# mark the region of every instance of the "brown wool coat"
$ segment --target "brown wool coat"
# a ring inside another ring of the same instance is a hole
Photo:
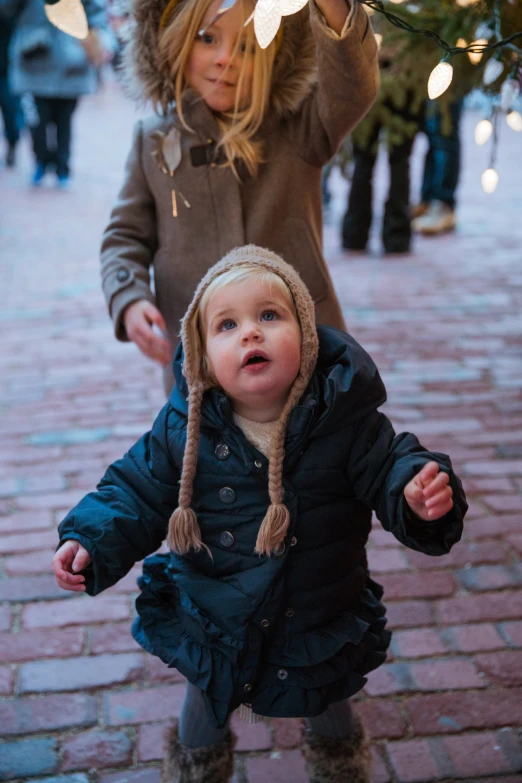
[[[101,255],[103,288],[118,339],[127,340],[122,318],[126,306],[142,297],[156,303],[164,317],[173,346],[177,343],[181,320],[198,283],[209,268],[234,247],[251,243],[272,249],[298,270],[315,300],[317,322],[344,328],[343,318],[322,253],[321,167],[332,157],[343,138],[368,111],[378,92],[377,46],[365,10],[354,2],[341,37],[329,29],[313,2],[299,14],[286,18],[281,51],[276,60],[270,109],[259,133],[264,142],[264,160],[255,178],[242,171],[239,183],[230,167],[215,165],[192,166],[190,149],[220,137],[214,116],[194,90],[186,90],[183,99],[185,117],[193,133],[186,132],[172,107],[170,85],[151,59],[151,25],[144,22],[159,18],[158,0],[142,0],[137,11],[137,31],[130,51],[132,77],[140,86],[142,96],[163,107],[162,117],[157,115],[137,124],[127,163],[124,182],[103,238]],[[174,124],[181,130],[182,160],[173,177],[162,171],[154,154],[158,144],[155,132],[167,132]],[[177,218],[172,215],[172,189],[177,190]],[[153,271],[155,294],[151,287],[150,267]],[[191,205],[187,208],[179,194]]]

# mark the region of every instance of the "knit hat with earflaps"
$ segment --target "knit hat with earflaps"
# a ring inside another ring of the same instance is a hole
[[[259,531],[255,549],[257,554],[270,555],[284,542],[290,520],[289,511],[283,503],[282,478],[286,426],[291,412],[305,391],[316,366],[318,351],[318,340],[315,322],[314,304],[310,294],[297,272],[280,257],[269,250],[251,244],[231,251],[207,272],[197,288],[193,299],[182,321],[181,336],[183,347],[183,372],[189,388],[187,434],[180,485],[178,507],[170,517],[167,541],[170,547],[179,554],[184,554],[191,549],[198,551],[204,546],[196,515],[191,507],[193,484],[196,472],[200,429],[201,406],[204,392],[215,385],[206,372],[205,358],[197,324],[199,305],[203,294],[211,283],[221,274],[242,266],[253,265],[274,273],[285,282],[292,295],[301,330],[301,361],[300,368],[278,422],[272,441],[269,458],[268,487],[271,502]]]

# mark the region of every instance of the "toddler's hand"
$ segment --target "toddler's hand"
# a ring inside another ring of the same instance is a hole
[[[159,310],[148,300],[143,299],[132,303],[125,309],[123,319],[128,338],[137,345],[140,350],[148,357],[164,365],[170,363],[172,356],[172,349],[168,340],[156,333],[155,331],[166,332],[166,324]]]
[[[404,490],[405,499],[412,510],[416,515],[426,521],[435,521],[449,512],[453,506],[452,496],[453,492],[449,484],[449,476],[444,472],[440,471],[437,463],[433,461],[426,464],[422,469],[406,486]]]
[[[83,570],[91,561],[89,554],[85,548],[77,541],[72,539],[65,542],[56,552],[53,558],[52,563],[53,570],[59,587],[63,589],[78,592],[85,592],[85,578],[76,572]]]

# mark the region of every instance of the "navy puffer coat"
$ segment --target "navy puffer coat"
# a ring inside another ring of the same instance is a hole
[[[370,531],[372,508],[384,526],[405,545],[432,555],[444,555],[460,537],[467,502],[447,455],[426,451],[411,433],[396,436],[388,419],[376,410],[385,400],[385,390],[373,361],[350,336],[331,328],[319,327],[320,347],[317,369],[306,392],[289,420],[283,478],[284,500],[292,517],[285,546],[271,559],[253,554],[257,533],[268,506],[267,459],[251,445],[233,421],[230,403],[218,389],[208,392],[203,402],[198,467],[192,506],[196,510],[204,541],[213,553],[156,554],[146,560],[137,601],[138,618],[132,632],[143,647],[180,671],[204,693],[209,721],[222,727],[231,711],[243,702],[251,704],[254,712],[269,716],[314,716],[324,711],[330,703],[349,697],[364,687],[366,674],[384,662],[389,641],[380,586],[369,578],[365,546]],[[91,554],[92,566],[86,573],[87,592],[95,595],[121,579],[135,562],[154,552],[165,538],[169,516],[177,504],[178,483],[186,433],[186,390],[179,348],[175,360],[176,388],[148,434],[107,471],[96,492],[85,497],[60,525],[61,540],[77,539]],[[454,496],[453,511],[433,524],[421,521],[410,513],[403,496],[404,485],[431,459],[449,474]]]

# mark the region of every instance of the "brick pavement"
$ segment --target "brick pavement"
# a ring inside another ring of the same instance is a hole
[[[137,570],[98,599],[59,592],[48,566],[56,541],[55,529],[64,512],[95,484],[108,461],[117,457],[147,428],[163,400],[158,368],[113,339],[99,288],[97,254],[100,234],[120,181],[134,111],[111,85],[103,93],[82,103],[77,119],[74,191],[65,194],[48,187],[36,192],[28,190],[29,156],[24,149],[17,171],[0,171],[2,218],[0,402],[0,779],[72,783],[158,783],[162,733],[169,721],[178,714],[183,694],[182,678],[139,650],[129,635]],[[372,536],[370,560],[374,576],[384,584],[394,636],[389,662],[372,675],[357,704],[373,739],[374,783],[432,781],[521,782],[522,670],[522,361],[521,182],[513,162],[520,153],[520,138],[505,127],[499,158],[500,184],[494,197],[483,194],[478,181],[488,154],[471,143],[474,116],[464,120],[464,167],[457,235],[416,242],[414,255],[392,259],[378,256],[378,237],[372,238],[372,255],[348,257],[338,250],[336,222],[343,205],[343,185],[334,179],[335,202],[325,233],[327,253],[352,333],[374,354],[389,388],[387,411],[399,429],[415,429],[427,446],[449,451],[464,480],[471,504],[464,540],[447,557],[432,559],[404,548],[377,526]],[[239,725],[236,783],[301,783],[305,778],[299,751],[299,722],[277,720],[251,727]],[[415,152],[414,181],[418,181],[422,139]],[[380,164],[377,192],[382,196],[386,175]]]

